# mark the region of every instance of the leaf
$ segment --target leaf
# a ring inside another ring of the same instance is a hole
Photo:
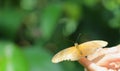
[[[68,20],[65,25],[65,28],[63,30],[63,34],[66,36],[68,36],[75,32],[76,28],[77,30],[77,25],[78,25],[76,21],[72,20]]]
[[[86,6],[91,7],[95,6],[95,4],[96,6],[99,1],[100,0],[83,0],[83,2]]]
[[[21,4],[20,2],[22,8],[26,10],[33,10],[36,6],[38,1],[36,0],[21,0]]]
[[[0,41],[0,63],[1,61],[0,66],[0,71],[28,71],[28,67],[27,62],[22,52],[19,48],[17,48],[19,47],[14,44],[10,42],[6,41]]]
[[[55,30],[56,26],[57,26],[57,22],[61,15],[61,9],[62,11],[61,5],[57,4],[51,4],[47,6],[44,10],[41,17],[40,24],[41,24],[40,27],[42,33],[42,37],[46,40],[48,40],[52,35]]]
[[[76,3],[75,3],[68,2],[64,4],[64,9],[68,17],[69,18],[75,20],[77,20],[81,18],[82,16],[82,9],[81,5],[79,5]]]
[[[0,10],[0,31],[1,29],[0,34],[1,32],[3,37],[4,36],[8,37],[12,39],[14,39],[17,32],[20,27],[23,20],[24,15],[25,16],[23,12],[18,11],[14,9],[2,9],[4,10]]]
[[[43,50],[45,49],[39,48],[38,49],[39,46],[32,46],[32,48],[26,48],[24,51],[27,58],[29,62],[30,66],[30,71],[49,71],[47,70],[52,71],[63,71],[60,65],[56,64],[53,64],[51,61],[52,56],[48,53],[48,51]],[[36,48],[34,47],[38,47]]]
[[[117,1],[118,0],[103,0],[102,2],[105,8],[111,11],[113,11],[117,9],[119,9],[119,5]]]

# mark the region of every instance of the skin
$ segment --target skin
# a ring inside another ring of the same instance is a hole
[[[88,71],[120,71],[120,45],[115,46],[110,48],[103,48],[97,51],[91,55],[87,56],[87,58],[84,57],[80,58],[78,62],[83,65],[86,69]]]

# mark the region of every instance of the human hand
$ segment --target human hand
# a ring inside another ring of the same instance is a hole
[[[85,57],[81,58],[80,57],[79,63],[83,65],[86,69],[88,71],[120,71],[120,45],[110,48],[103,48],[95,52],[94,54],[90,55],[86,58]]]

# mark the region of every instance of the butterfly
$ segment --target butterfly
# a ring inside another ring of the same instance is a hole
[[[52,62],[54,63],[58,63],[66,60],[75,61],[79,60],[81,57],[84,57],[89,55],[93,53],[99,48],[107,46],[108,43],[106,41],[100,40],[91,40],[93,41],[89,41],[79,44],[75,43],[75,46],[70,47],[62,50],[59,52],[54,56],[53,55]]]

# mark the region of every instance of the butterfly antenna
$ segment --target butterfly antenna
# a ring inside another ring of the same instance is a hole
[[[76,39],[75,43],[77,43],[79,39],[79,38],[81,35],[81,34],[80,32]]]
[[[77,43],[79,38],[81,34],[79,32],[79,35],[77,37],[75,42],[74,43],[75,47],[79,46],[78,45],[78,43]]]
[[[82,55],[82,52],[80,50],[77,42],[81,34],[79,32],[79,35],[78,35],[75,43],[74,44],[76,48],[77,48],[81,55]]]

